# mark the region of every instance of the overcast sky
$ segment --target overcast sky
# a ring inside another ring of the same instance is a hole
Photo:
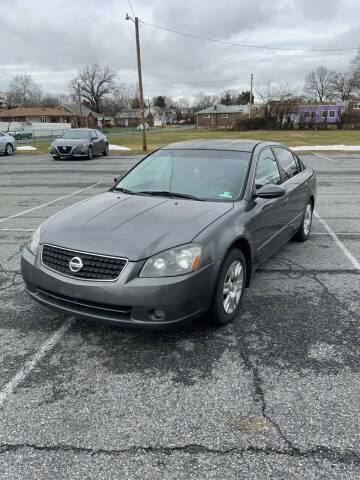
[[[119,82],[132,83],[137,81],[134,23],[125,20],[126,13],[132,14],[127,0],[0,0],[0,90],[6,90],[11,79],[17,74],[30,73],[43,90],[53,93],[67,93],[67,82],[86,64],[97,63],[111,66],[119,75]],[[136,15],[145,22],[189,33],[231,42],[290,48],[343,48],[358,47],[360,7],[360,0],[230,0],[131,0]],[[250,73],[254,71],[255,93],[269,78],[274,83],[286,80],[301,92],[304,74],[320,65],[341,71],[347,69],[356,51],[323,53],[315,52],[285,52],[229,46],[184,36],[143,25],[140,30],[144,91],[145,96],[150,97],[161,94],[169,96],[193,96],[199,93],[219,93],[228,88],[249,89]]]

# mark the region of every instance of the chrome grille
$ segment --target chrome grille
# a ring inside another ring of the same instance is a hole
[[[57,146],[57,150],[58,148],[59,153],[64,154],[70,154],[72,150],[73,147],[71,146]]]
[[[120,275],[127,264],[127,259],[107,256],[67,249],[51,245],[44,244],[42,250],[41,261],[44,266],[59,273],[76,278],[87,280],[110,281],[116,280]],[[83,266],[80,271],[75,273],[70,270],[69,262],[75,257],[79,257],[81,259]]]

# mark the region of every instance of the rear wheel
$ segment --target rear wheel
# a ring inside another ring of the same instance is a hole
[[[311,200],[309,200],[306,206],[304,211],[302,223],[299,229],[295,235],[294,238],[298,241],[303,242],[307,240],[310,234],[311,226],[312,225],[313,207]]]
[[[89,146],[88,152],[88,156],[87,154],[89,160],[91,160],[92,159],[94,155],[92,146]]]
[[[209,311],[209,315],[212,322],[218,325],[226,325],[234,319],[238,312],[245,287],[246,277],[246,262],[243,253],[238,249],[234,248],[229,252],[222,265],[219,272],[216,284],[213,301]]]
[[[5,148],[5,153],[7,156],[11,156],[13,154],[14,150],[13,146],[11,145],[13,144],[8,143]]]

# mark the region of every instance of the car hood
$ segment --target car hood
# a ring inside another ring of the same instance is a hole
[[[59,138],[61,139],[57,139],[51,144],[54,146],[75,146],[81,144],[87,144],[89,143],[89,139],[65,139]]]
[[[210,202],[182,199],[171,199],[163,197],[140,196],[111,192],[107,192],[78,203],[59,212],[44,222],[41,237],[41,242],[76,250],[94,253],[124,257],[134,261],[140,260],[166,249],[189,242],[210,224],[233,208],[233,202]]]

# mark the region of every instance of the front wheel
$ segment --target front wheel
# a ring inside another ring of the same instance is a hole
[[[89,160],[91,160],[92,159],[94,154],[93,152],[93,148],[90,146],[88,150],[88,155],[87,155]]]
[[[14,150],[13,146],[10,143],[6,145],[5,149],[5,153],[7,156],[11,156],[13,154]]]
[[[296,233],[294,237],[296,241],[302,242],[306,241],[309,237],[312,223],[313,209],[313,205],[311,201],[312,200],[309,200],[306,206],[304,211],[302,223],[299,229]]]
[[[104,152],[103,150],[103,155],[106,156],[108,155],[108,145],[106,145]]]
[[[236,248],[232,248],[226,257],[220,269],[217,280],[212,304],[209,311],[209,315],[212,322],[218,325],[225,325],[229,323],[234,319],[238,312],[245,287],[246,277],[246,262],[242,251]]]

